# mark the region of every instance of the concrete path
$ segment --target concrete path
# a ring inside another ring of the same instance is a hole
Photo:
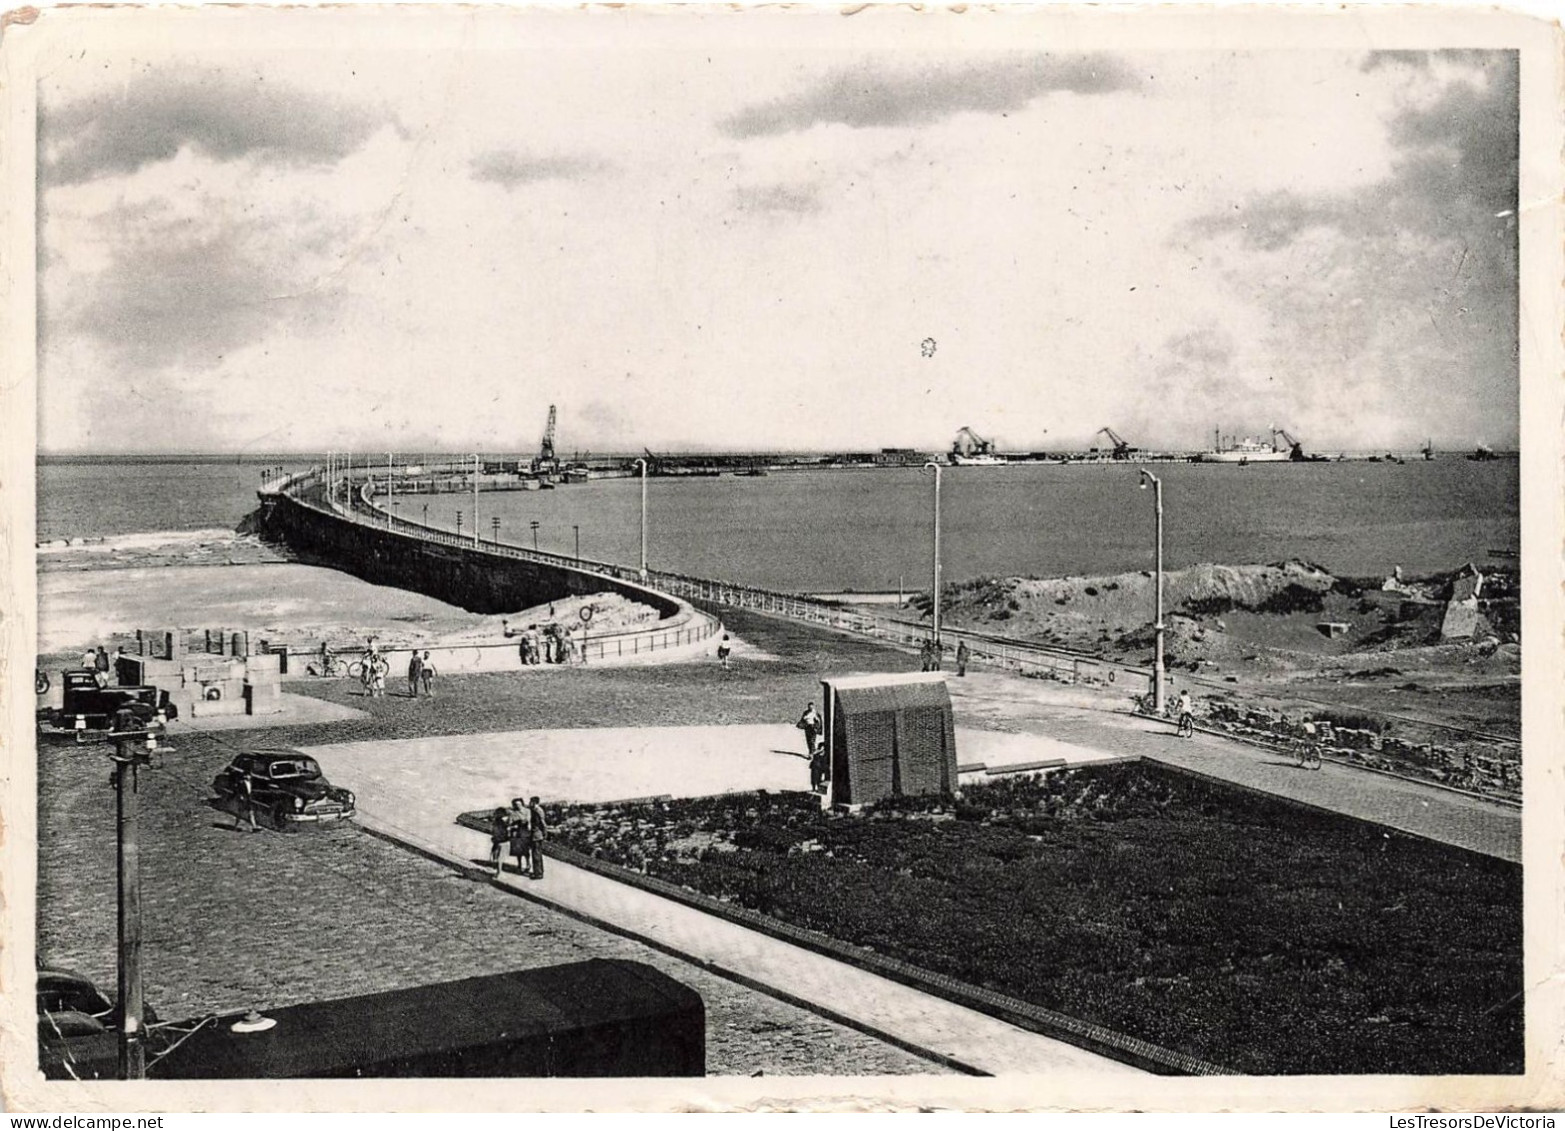
[[[436,823],[452,820],[460,812],[493,807],[517,796],[539,795],[547,801],[604,802],[656,796],[694,797],[745,790],[808,790],[809,776],[802,734],[789,724],[727,726],[582,728],[435,736],[415,739],[344,742],[311,747],[333,781],[353,789],[365,802],[378,797],[395,803],[396,812]],[[990,769],[1053,759],[1078,764],[1110,758],[1114,755],[1040,736],[957,729],[957,745],[961,763],[984,762]]]
[[[1513,861],[1521,860],[1521,810],[1479,797],[1330,762],[1319,771],[1304,770],[1279,753],[1205,733],[1186,740],[1177,739],[1171,726],[1113,710],[1129,704],[1129,695],[1108,694],[988,672],[948,680],[958,717],[979,717],[1011,731],[1056,740],[1073,747],[1153,759],[1467,849]]]

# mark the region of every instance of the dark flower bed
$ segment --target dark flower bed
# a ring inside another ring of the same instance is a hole
[[[1196,779],[1160,766],[1134,762],[999,782],[968,790],[962,801],[899,798],[856,817],[824,815],[808,794],[752,794],[560,811],[559,840],[570,847],[826,935],[1247,1073],[1514,1073],[1522,1071],[1521,869],[1507,862],[1387,832],[1379,827]]]

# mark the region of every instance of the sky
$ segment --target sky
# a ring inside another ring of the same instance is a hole
[[[321,42],[309,51],[97,52],[49,69],[38,85],[40,451],[535,451],[550,404],[558,404],[561,452],[709,449],[807,450],[944,449],[964,424],[1008,450],[1080,449],[1106,424],[1140,447],[1196,448],[1223,434],[1286,429],[1313,450],[1517,444],[1517,57],[1506,51],[1062,51],[1020,36],[941,46],[822,35],[664,34],[653,48],[625,20],[579,18],[571,40],[406,50]]]

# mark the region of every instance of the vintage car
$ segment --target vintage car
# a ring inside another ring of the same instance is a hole
[[[288,749],[262,749],[240,753],[213,781],[217,807],[243,818],[251,805],[257,818],[266,817],[279,829],[298,823],[325,822],[353,817],[355,810],[355,797],[351,791],[331,785],[313,758]],[[250,801],[247,807],[245,782],[248,777]]]
[[[95,672],[82,670],[62,672],[62,706],[41,708],[36,715],[40,734],[55,731],[74,731],[78,741],[86,741],[92,733],[108,731],[115,714],[123,708],[128,708],[140,723],[152,723],[161,710],[166,721],[177,717],[177,706],[169,700],[168,692],[149,686],[98,686]]]
[[[36,997],[40,1038],[44,1040],[62,1040],[118,1028],[120,1024],[119,1008],[90,980],[77,972],[62,968],[40,967],[37,972]],[[157,1021],[156,1012],[149,1006],[143,1005],[143,1023],[150,1024]]]

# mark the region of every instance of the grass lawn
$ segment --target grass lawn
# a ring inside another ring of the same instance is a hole
[[[1521,870],[1515,865],[1205,781],[1153,764],[1134,762],[972,788],[960,804],[913,798],[884,805],[859,818],[828,816],[802,795],[740,795],[609,809],[573,808],[560,815],[562,843],[809,929],[1248,1073],[1510,1073],[1522,1071]]]

